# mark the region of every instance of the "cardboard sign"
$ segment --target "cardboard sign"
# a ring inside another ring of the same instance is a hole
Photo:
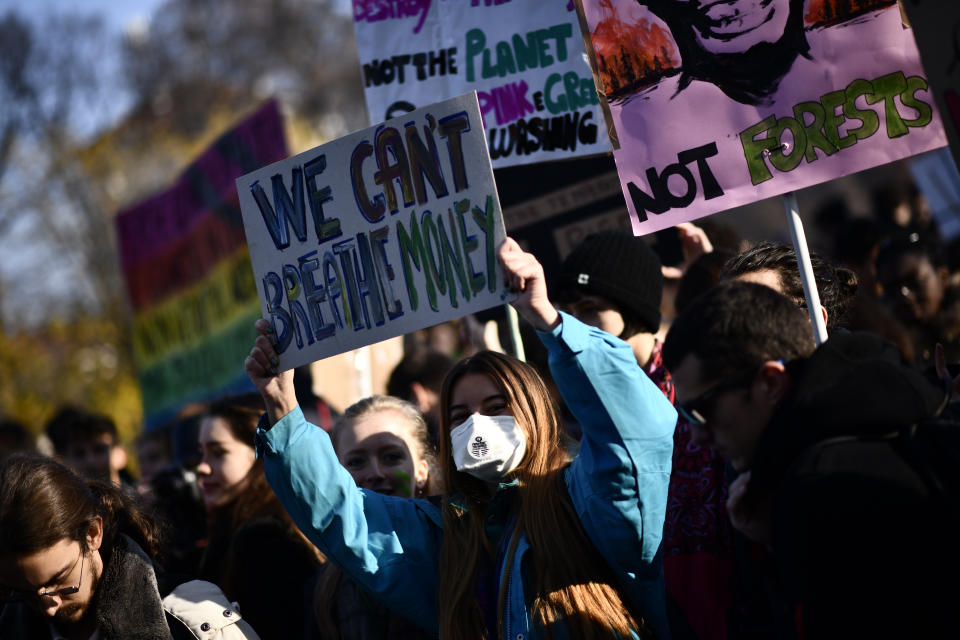
[[[146,425],[149,430],[171,418],[185,403],[206,400],[231,392],[252,389],[241,364],[256,334],[251,325],[259,315],[255,284],[250,273],[250,264],[234,181],[240,175],[287,155],[282,122],[276,103],[271,101],[222,136],[184,171],[172,187],[118,214],[115,223],[128,297],[133,311],[133,347],[139,375]]]
[[[736,0],[708,3],[673,0],[582,0],[597,73],[619,143],[614,155],[636,235],[649,233],[722,210],[797,189],[942,146],[947,142],[910,30],[904,29],[895,0]]]
[[[276,333],[276,347],[283,370],[505,303],[508,298],[496,253],[505,236],[500,207],[484,137],[476,94],[468,94],[411,112],[242,176],[237,186],[263,317],[271,319]]]
[[[381,0],[353,0],[355,27],[368,111],[374,123],[426,104],[476,89],[489,143],[490,155],[495,168],[609,152],[610,146],[590,69],[584,58],[584,46],[577,15],[572,0],[420,0],[388,2]]]

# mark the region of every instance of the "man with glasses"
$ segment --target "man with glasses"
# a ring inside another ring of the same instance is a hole
[[[157,573],[152,560],[158,548],[158,527],[131,497],[109,484],[85,482],[61,463],[36,455],[15,455],[0,464],[0,638],[67,640],[87,640],[257,637],[215,585],[194,580],[178,586],[165,598],[160,597],[172,590]],[[224,635],[229,629],[237,635]]]
[[[916,449],[911,425],[936,418],[947,401],[944,388],[902,364],[896,348],[870,333],[839,333],[816,349],[807,317],[791,300],[760,284],[733,281],[722,283],[699,298],[674,321],[664,345],[664,362],[673,375],[679,412],[691,422],[695,441],[715,448],[741,474],[730,488],[729,513],[734,526],[772,551],[772,582],[778,586],[777,597],[790,614],[791,632],[811,638],[943,637],[956,629],[945,620],[960,595],[954,575],[959,565],[957,546],[952,540],[957,511],[954,499],[938,491],[928,477],[932,468]]]

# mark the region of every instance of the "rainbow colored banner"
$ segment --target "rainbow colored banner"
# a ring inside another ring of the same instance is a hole
[[[134,312],[133,346],[139,374],[147,430],[168,421],[183,405],[251,388],[241,366],[255,335],[252,323],[261,314],[234,179],[288,156],[281,117],[276,103],[271,101],[222,136],[181,174],[172,187],[118,214],[116,222],[122,264],[130,303]]]

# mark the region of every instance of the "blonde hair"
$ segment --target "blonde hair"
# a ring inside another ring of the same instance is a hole
[[[417,445],[416,456],[427,462],[428,474],[423,490],[423,495],[434,495],[438,493],[440,484],[437,472],[436,451],[429,437],[428,427],[422,414],[416,406],[409,402],[392,396],[373,395],[350,405],[336,421],[330,432],[331,441],[336,452],[338,441],[344,432],[360,419],[385,411],[392,411],[402,415]],[[344,577],[341,570],[333,564],[329,564],[320,577],[313,592],[313,608],[317,626],[325,637],[340,638],[339,628],[333,617],[333,608],[336,603],[336,594]]]
[[[477,574],[483,552],[494,558],[497,554],[485,534],[484,521],[490,494],[484,482],[457,470],[453,461],[449,433],[451,396],[456,383],[469,372],[487,375],[502,392],[515,419],[527,438],[526,454],[512,476],[518,480],[517,522],[507,557],[510,563],[521,533],[529,539],[532,560],[531,621],[552,638],[554,625],[565,625],[571,638],[631,637],[631,629],[643,633],[644,629],[631,614],[613,583],[612,572],[585,533],[568,494],[563,473],[569,463],[558,412],[542,379],[531,366],[503,354],[485,351],[459,362],[446,377],[441,396],[440,448],[442,479],[446,491],[442,507],[444,532],[440,563],[439,596],[439,636],[450,640],[465,640],[486,636],[483,618],[476,596]],[[501,581],[497,613],[500,627],[509,575]],[[450,502],[449,494],[458,494],[469,508],[463,510]],[[503,628],[490,631],[501,636]]]
[[[423,495],[434,495],[439,493],[439,485],[436,450],[430,439],[428,428],[425,419],[417,407],[409,402],[392,396],[374,395],[360,400],[349,406],[335,422],[330,435],[335,452],[338,448],[337,443],[344,431],[360,419],[385,411],[394,411],[403,417],[417,445],[416,456],[428,463],[428,478],[423,490]]]

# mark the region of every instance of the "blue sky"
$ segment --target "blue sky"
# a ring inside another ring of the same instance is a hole
[[[162,0],[79,0],[35,0],[25,3],[20,0],[0,0],[0,12],[5,12],[9,9],[16,9],[22,13],[39,18],[51,12],[67,12],[94,13],[102,16],[111,29],[120,34],[124,27],[133,21],[139,19],[147,19],[162,2]]]
[[[28,18],[41,24],[46,17],[63,13],[86,14],[96,14],[102,18],[111,35],[115,36],[118,48],[121,36],[128,27],[137,23],[146,24],[155,10],[163,4],[163,0],[79,0],[31,0],[25,3],[21,0],[0,0],[0,14],[4,14],[11,9]],[[74,124],[80,134],[84,136],[90,136],[109,127],[124,114],[129,107],[130,98],[122,88],[118,87],[113,99],[91,111],[80,113]],[[105,71],[109,77],[116,73],[119,57],[109,56],[103,62]]]

